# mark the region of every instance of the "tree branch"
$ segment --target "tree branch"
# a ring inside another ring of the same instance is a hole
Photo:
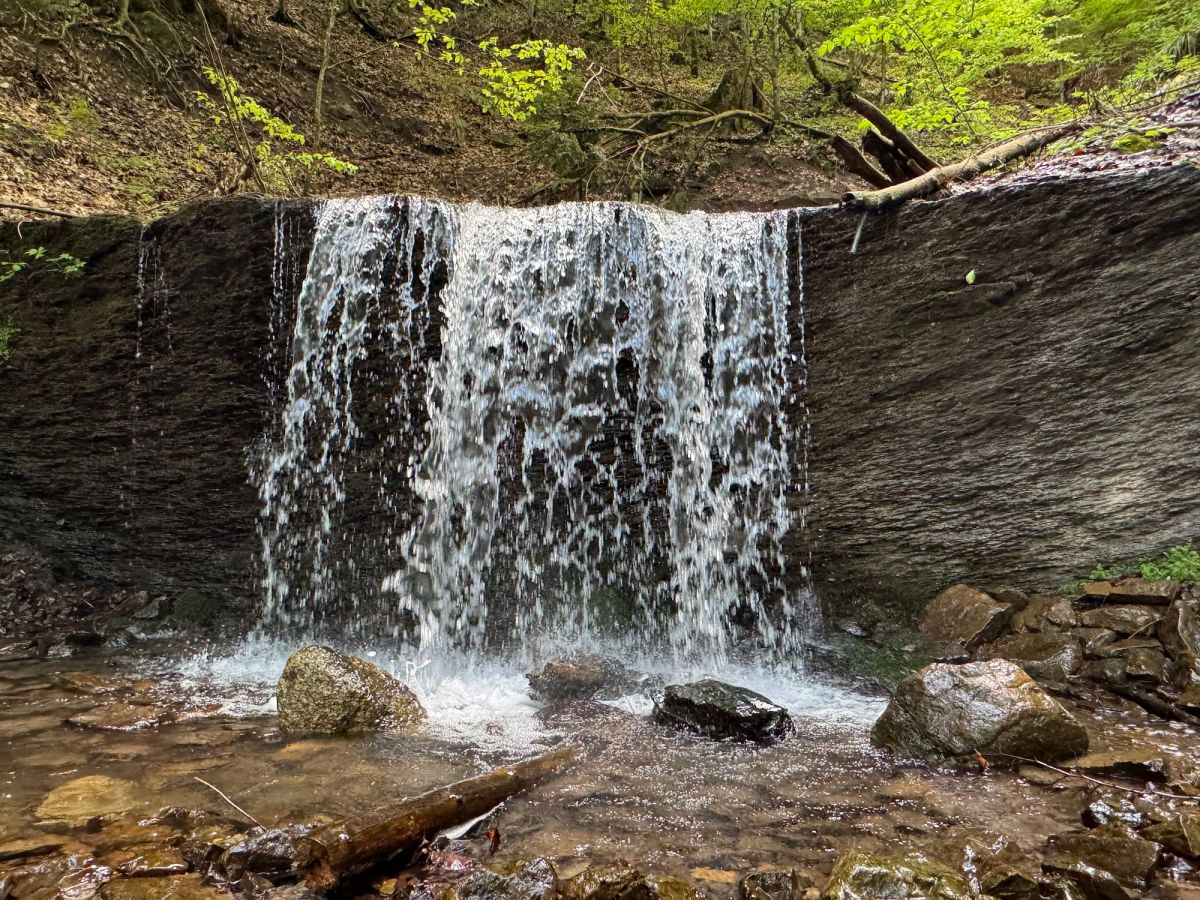
[[[908,200],[931,195],[955,180],[966,180],[1014,159],[1028,155],[1068,134],[1078,131],[1084,126],[1080,121],[1026,133],[991,149],[971,156],[958,163],[933,169],[918,177],[902,183],[871,192],[852,192],[843,197],[843,203],[853,208],[865,210],[877,210],[900,204]]]

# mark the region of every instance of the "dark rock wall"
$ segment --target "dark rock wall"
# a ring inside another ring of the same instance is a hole
[[[1102,562],[1143,556],[1200,534],[1200,170],[1182,167],[1153,174],[1058,182],[973,193],[867,218],[856,254],[849,253],[860,216],[843,211],[819,212],[806,223],[804,254],[811,376],[809,402],[813,427],[813,549],[818,591],[828,600],[864,595],[917,605],[956,579],[1052,588]]]
[[[1052,183],[970,194],[868,218],[856,254],[849,252],[860,217],[843,210],[816,211],[802,221],[813,492],[808,532],[789,539],[794,558],[813,561],[817,590],[834,605],[864,597],[916,606],[956,579],[1052,586],[1100,561],[1143,555],[1200,534],[1200,171],[1181,168],[1155,174]],[[292,251],[282,272],[275,267],[276,203],[243,199],[198,204],[142,230],[129,220],[99,219],[0,228],[0,249],[39,246],[72,252],[89,262],[82,279],[39,273],[0,285],[0,320],[10,315],[20,328],[8,366],[0,366],[0,543],[29,544],[78,577],[172,592],[195,587],[216,603],[246,607],[256,595],[257,496],[247,477],[274,422],[287,346],[272,335],[290,333],[291,296],[303,271],[312,212],[303,202],[283,206]]]
[[[256,497],[247,479],[248,463],[269,420],[272,353],[275,205],[258,201],[234,200],[196,204],[143,230],[133,221],[109,218],[0,228],[0,247],[16,251],[34,245],[72,253],[88,262],[84,276],[74,279],[35,269],[0,286],[0,319],[10,317],[19,328],[7,366],[0,366],[0,543],[28,545],[49,557],[65,576],[172,592],[194,587],[218,604],[247,603],[253,595]],[[304,218],[304,206],[296,206],[288,215]],[[293,233],[308,234],[307,225],[293,225]]]

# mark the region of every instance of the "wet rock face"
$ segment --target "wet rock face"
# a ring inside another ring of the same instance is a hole
[[[1111,823],[1087,832],[1055,835],[1049,841],[1047,864],[1069,866],[1081,863],[1108,872],[1124,885],[1141,890],[1145,888],[1158,861],[1160,846],[1135,834],[1120,822]]]
[[[1174,602],[1157,625],[1157,636],[1173,661],[1171,676],[1176,685],[1183,688],[1200,685],[1200,601],[1179,599]]]
[[[707,679],[689,684],[667,686],[655,704],[654,721],[697,732],[715,739],[735,739],[769,743],[782,739],[793,731],[794,726],[788,711],[762,695],[747,689],[711,679]]]
[[[459,900],[554,900],[558,895],[559,884],[557,874],[551,862],[543,857],[529,861],[518,861],[496,869],[480,868],[470,875],[456,887],[455,892]]]
[[[344,654],[327,647],[314,646],[301,649],[290,657],[279,680],[277,697],[280,725],[286,732],[338,734],[384,730],[404,730],[417,726],[426,716],[416,696],[408,687],[385,671],[361,659]]]
[[[929,640],[936,656],[946,660],[965,660],[981,643],[995,639],[1007,625],[1013,611],[1011,604],[999,602],[984,592],[964,584],[957,584],[943,591],[926,608],[920,623],[920,630]]]
[[[1200,532],[1200,479],[1174,476],[1195,469],[1195,400],[1177,387],[1194,382],[1194,348],[1200,345],[1200,319],[1179,312],[1196,301],[1195,259],[1200,258],[1200,172],[1174,169],[1142,177],[1047,181],[1028,191],[1012,188],[966,194],[938,203],[916,203],[866,220],[855,254],[849,253],[861,216],[849,211],[823,211],[803,222],[805,297],[808,314],[809,408],[814,419],[812,465],[813,568],[825,600],[848,611],[865,595],[917,610],[942,588],[959,580],[1008,581],[1027,589],[1064,583],[1102,560],[1142,558]]]
[[[966,900],[972,896],[970,889],[966,882],[951,870],[918,854],[895,857],[884,857],[857,851],[845,851],[837,858],[829,879],[821,895],[822,900],[884,900],[888,898],[902,898],[919,897],[929,900]]]
[[[1070,758],[1086,752],[1088,744],[1087,732],[1063,707],[1045,693],[1022,669],[1010,662],[1000,659],[959,665],[932,664],[899,683],[895,695],[872,730],[872,742],[897,753],[915,756],[958,757],[980,752],[996,765],[1013,764],[1004,754],[1048,760]]]

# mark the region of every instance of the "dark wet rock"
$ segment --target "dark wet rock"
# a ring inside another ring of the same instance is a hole
[[[1112,685],[1123,683],[1126,679],[1126,660],[1119,658],[1107,658],[1109,659],[1087,660],[1081,667],[1078,674],[1082,677],[1104,684]]]
[[[1125,797],[1105,797],[1094,800],[1085,807],[1081,814],[1082,824],[1088,828],[1102,827],[1112,822],[1118,822],[1136,831],[1147,824],[1150,819]]]
[[[199,875],[191,874],[156,878],[130,878],[114,879],[104,886],[101,892],[102,900],[216,900],[223,897],[228,898],[228,894],[203,884]]]
[[[1046,862],[1070,865],[1079,862],[1108,871],[1125,886],[1140,889],[1145,888],[1158,861],[1160,847],[1157,843],[1141,838],[1119,823],[1111,822],[1105,826],[1084,832],[1053,835],[1049,840]]]
[[[1168,606],[1180,592],[1180,584],[1170,580],[1154,580],[1137,577],[1128,577],[1115,582],[1103,581],[1089,583],[1084,586],[1083,592],[1086,596],[1099,599],[1106,599],[1110,602],[1131,603]]]
[[[44,855],[54,852],[71,840],[63,835],[44,835],[38,837],[17,839],[0,842],[0,862],[11,862]]]
[[[736,896],[738,900],[803,900],[805,891],[813,885],[812,879],[800,873],[794,868],[788,869],[775,869],[752,872],[741,879]]]
[[[1096,777],[1116,777],[1129,778],[1141,781],[1156,780],[1163,780],[1167,777],[1168,765],[1167,757],[1154,746],[1113,751],[1103,751],[1086,754],[1071,761],[1071,767],[1081,773]]]
[[[966,756],[979,751],[995,764],[1006,765],[1005,754],[1049,760],[1067,758],[1087,751],[1087,732],[1061,705],[1047,695],[1021,668],[1003,659],[960,665],[932,664],[901,682],[887,708],[872,730],[872,742],[898,753],[920,756]]]
[[[113,872],[108,866],[89,864],[65,874],[58,882],[56,900],[89,900],[100,896],[102,889],[113,877]],[[4,895],[2,889],[0,889],[0,896]]]
[[[1127,677],[1131,679],[1160,682],[1166,678],[1168,665],[1166,657],[1160,651],[1150,648],[1140,647],[1128,650],[1122,654],[1125,660]]]
[[[999,636],[1012,616],[1013,608],[1010,604],[999,602],[987,594],[965,584],[956,584],[943,591],[932,600],[923,613],[919,628],[937,657],[948,660],[960,660],[968,658],[976,647]]]
[[[248,872],[253,872],[273,881],[284,879],[292,875],[295,861],[295,840],[312,830],[310,825],[295,825],[284,828],[270,829],[255,833],[225,850],[218,864],[229,880],[236,881]]]
[[[1086,900],[1130,900],[1131,895],[1110,872],[1081,861],[1066,861],[1061,860],[1043,863],[1042,869],[1051,876],[1073,884]]]
[[[918,854],[892,857],[880,856],[850,849],[839,854],[821,896],[825,900],[889,900],[920,897],[929,900],[966,900],[972,896],[968,884],[953,871]]]
[[[178,595],[173,602],[169,618],[176,624],[186,629],[203,630],[207,631],[222,625],[222,621],[228,614],[228,609],[220,598],[211,596],[195,588],[187,588]]]
[[[978,888],[981,877],[998,867],[1019,865],[1025,861],[1025,855],[1016,841],[1008,835],[983,829],[958,830],[946,836],[932,854],[935,858],[960,874],[974,890]]]
[[[1035,633],[1007,635],[981,648],[980,655],[986,659],[1007,659],[1017,664],[1032,677],[1046,681],[1063,682],[1078,670],[1083,660],[1083,652],[1079,640],[1069,633]]]
[[[297,651],[289,659],[278,682],[277,699],[280,724],[285,732],[335,734],[381,730],[406,730],[417,726],[426,716],[416,696],[408,687],[388,673],[364,660],[341,653],[328,647],[310,646]]]
[[[1039,900],[1040,896],[1038,881],[1028,873],[1012,866],[998,866],[985,874],[980,880],[980,890],[983,895],[997,898],[997,900]]]
[[[1158,640],[1152,637],[1131,637],[1116,641],[1100,649],[1095,655],[1099,658],[1107,658],[1126,657],[1130,653],[1136,650],[1151,650],[1162,651],[1162,646]]]
[[[562,885],[561,900],[704,900],[704,895],[689,885],[675,878],[659,876],[648,876],[625,864],[619,863],[612,866],[590,868],[568,880]]]
[[[1051,595],[1036,595],[1030,599],[1026,607],[1013,616],[1011,626],[1013,631],[1019,633],[1045,631],[1061,631],[1078,625],[1078,617],[1069,598]]]
[[[1177,704],[1186,711],[1195,714],[1200,713],[1200,684],[1189,686],[1182,691],[1178,697]]]
[[[35,815],[41,820],[47,822],[60,822],[72,827],[82,826],[92,821],[118,816],[133,809],[136,805],[136,787],[132,782],[103,775],[92,775],[69,781],[51,790],[35,811]]]
[[[711,679],[706,679],[694,683],[667,686],[654,704],[654,721],[697,732],[719,740],[729,738],[767,743],[781,739],[792,732],[794,725],[787,710],[754,691]]]
[[[1200,859],[1200,813],[1190,811],[1178,813],[1165,821],[1145,827],[1141,832],[1142,837],[1160,844],[1178,855],[1191,859]]]
[[[174,849],[163,847],[146,849],[130,860],[117,867],[118,873],[125,877],[157,877],[184,874],[189,871],[189,865],[181,853]]]
[[[457,885],[456,892],[460,900],[552,900],[557,896],[559,884],[556,870],[549,860],[541,858],[527,861],[517,861],[492,868],[479,868]]]
[[[548,701],[597,698],[604,699],[614,699],[634,689],[639,681],[639,676],[614,659],[596,654],[579,654],[575,656],[548,661],[541,671],[526,675],[532,693],[535,697]]]
[[[1101,655],[1102,650],[1116,641],[1117,637],[1116,633],[1108,629],[1080,627],[1072,630],[1072,634],[1080,640],[1085,657],[1093,658]]]
[[[1157,627],[1157,635],[1172,662],[1172,679],[1178,687],[1200,686],[1200,602],[1180,598],[1170,606]]]
[[[141,621],[154,621],[163,619],[172,612],[173,605],[166,596],[158,596],[149,600],[132,613],[132,618]]]
[[[1097,627],[1110,629],[1120,635],[1127,636],[1150,632],[1163,615],[1163,610],[1152,607],[1137,605],[1105,605],[1089,610],[1079,614],[1079,623],[1086,627]]]

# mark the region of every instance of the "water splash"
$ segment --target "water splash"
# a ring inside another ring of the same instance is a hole
[[[531,210],[458,207],[420,199],[373,198],[327,203],[320,211],[306,278],[296,300],[286,401],[258,477],[263,503],[264,631],[345,638],[388,634],[428,649],[448,647],[524,649],[549,640],[583,644],[602,638],[638,647],[665,645],[677,656],[719,657],[747,630],[759,647],[785,651],[799,638],[795,562],[783,552],[798,484],[806,484],[806,425],[794,422],[795,373],[803,370],[802,335],[790,335],[788,311],[799,269],[789,270],[789,214],[678,215],[622,204],[570,204]]]

